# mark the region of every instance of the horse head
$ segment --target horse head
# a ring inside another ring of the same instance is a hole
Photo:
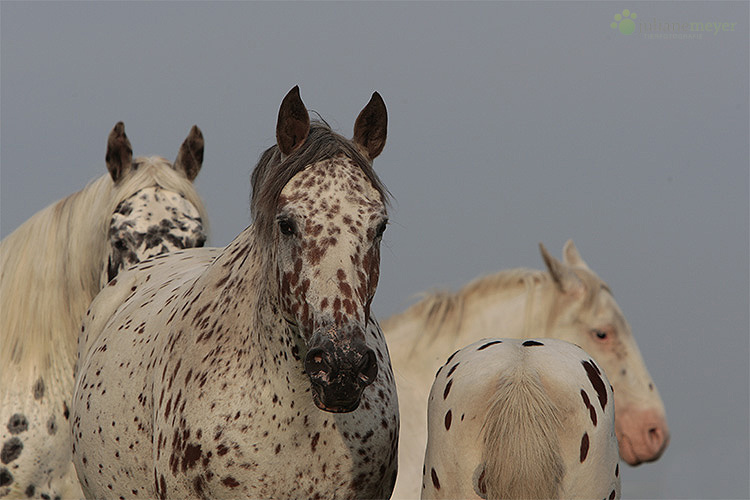
[[[204,224],[206,220],[205,211],[193,185],[203,162],[204,141],[200,128],[193,126],[181,147],[174,164],[161,157],[146,157],[132,158],[132,149],[122,122],[118,122],[109,135],[106,158],[107,167],[120,200],[111,216],[108,232],[108,246],[102,274],[102,287],[122,270],[151,257],[176,250],[203,246],[206,240]]]
[[[296,86],[285,97],[280,108],[277,125],[277,145],[267,151],[253,173],[253,214],[260,233],[270,240],[273,249],[272,263],[281,315],[302,340],[304,368],[312,384],[313,401],[320,409],[332,412],[349,412],[357,408],[363,390],[375,380],[378,371],[376,355],[366,342],[367,325],[370,321],[370,305],[378,283],[381,239],[387,223],[386,192],[372,169],[371,162],[382,150],[385,142],[387,118],[385,104],[376,92],[357,118],[354,128],[354,138],[350,141],[334,133],[323,123],[311,123]]]
[[[551,256],[544,246],[540,245],[542,256],[555,283],[560,292],[557,305],[550,319],[556,337],[575,343],[593,356],[605,370],[614,388],[617,400],[616,413],[616,432],[620,446],[620,455],[630,466],[657,460],[667,447],[670,435],[662,400],[645,364],[628,322],[615,300],[607,284],[592,271],[581,257],[573,242],[569,240],[565,245],[562,262]]]

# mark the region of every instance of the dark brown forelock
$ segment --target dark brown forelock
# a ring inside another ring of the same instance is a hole
[[[272,146],[262,154],[251,176],[252,193],[251,198],[251,214],[256,228],[256,234],[270,238],[280,195],[285,185],[297,174],[308,166],[343,154],[353,161],[363,172],[372,185],[381,196],[384,203],[389,204],[390,194],[373,169],[371,164],[351,141],[332,131],[328,125],[314,120],[310,126],[310,130],[304,144],[281,162],[280,153],[277,145]]]

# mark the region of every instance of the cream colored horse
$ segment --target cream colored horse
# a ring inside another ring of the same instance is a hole
[[[645,365],[628,323],[607,286],[585,263],[572,241],[565,244],[563,262],[554,258],[540,245],[547,271],[520,269],[509,270],[475,280],[456,293],[431,294],[402,313],[385,320],[382,324],[390,350],[399,393],[402,432],[399,447],[400,471],[393,498],[417,498],[420,490],[420,473],[427,435],[426,421],[428,393],[435,373],[445,358],[458,349],[487,336],[522,338],[531,336],[563,339],[580,346],[601,365],[615,389],[616,429],[621,457],[631,465],[658,459],[668,444],[669,434],[663,403]]]

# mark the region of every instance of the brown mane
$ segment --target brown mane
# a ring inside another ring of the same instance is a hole
[[[313,121],[304,144],[286,158],[282,159],[278,145],[268,148],[261,156],[251,176],[252,193],[251,200],[251,213],[257,234],[264,238],[270,238],[280,195],[284,187],[294,176],[310,165],[341,155],[348,157],[362,170],[375,189],[379,192],[384,202],[388,203],[390,194],[373,169],[371,162],[367,160],[354,143],[333,131],[325,122]]]

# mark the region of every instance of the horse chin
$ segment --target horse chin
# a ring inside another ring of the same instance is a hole
[[[357,409],[360,402],[360,398],[355,399],[352,403],[338,401],[332,404],[327,404],[324,397],[320,396],[320,389],[314,387],[312,391],[312,398],[314,403],[320,410],[332,413],[348,413]]]
[[[623,438],[622,436],[618,436],[620,457],[630,466],[636,466],[642,463],[642,462],[636,455],[631,442],[629,438]]]

